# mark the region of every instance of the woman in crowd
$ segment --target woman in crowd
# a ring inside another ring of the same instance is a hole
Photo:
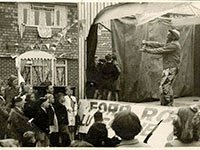
[[[29,119],[34,118],[35,118],[36,113],[37,109],[37,105],[35,97],[35,93],[30,93],[32,94],[27,95],[25,100],[26,102],[24,106],[24,112],[25,116],[29,118]]]
[[[33,87],[31,85],[25,84],[23,81],[21,84],[21,88],[22,88],[20,92],[20,95],[25,101],[27,96],[32,94],[33,92]]]
[[[169,142],[164,146],[169,147],[187,147],[185,146],[192,147],[200,147],[200,109],[199,111],[198,107],[182,107],[184,108],[179,108],[177,115],[177,116],[173,121],[174,130],[174,134],[176,137],[177,138],[172,141]]]
[[[137,115],[134,113],[130,111],[121,111],[117,113],[116,113],[113,121],[111,126],[112,128],[115,132],[117,136],[118,136],[123,140],[116,146],[119,147],[149,147],[149,145],[138,141],[138,139],[135,139],[135,136],[139,134],[142,129],[142,127],[139,119]]]
[[[69,132],[70,140],[73,141],[75,136],[75,127],[77,111],[78,107],[76,97],[72,96],[72,91],[70,87],[66,87],[66,96],[64,97],[65,99],[65,103],[64,103],[66,108],[68,112],[68,118],[69,126],[68,124],[69,130]]]
[[[25,117],[23,110],[25,102],[21,97],[16,97],[15,99],[14,97],[13,103],[13,107],[10,112],[8,120],[8,128],[10,132],[9,132],[11,137],[17,140],[19,140],[20,144],[22,142],[22,138],[25,131],[26,133],[28,126],[27,127],[28,118]]]
[[[8,86],[5,91],[5,98],[7,105],[7,106],[10,110],[12,101],[14,98],[14,97],[19,95],[19,89],[17,77],[13,75],[11,75],[8,80]]]

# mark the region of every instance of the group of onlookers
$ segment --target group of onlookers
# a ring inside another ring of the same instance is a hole
[[[136,114],[130,111],[120,111],[115,114],[111,126],[116,135],[112,138],[108,138],[108,131],[104,121],[103,114],[98,110],[94,115],[94,124],[92,124],[87,133],[81,138],[75,137],[77,130],[76,125],[77,121],[76,119],[78,107],[76,98],[72,95],[72,91],[70,87],[66,87],[64,92],[59,92],[55,95],[54,88],[51,84],[46,86],[46,94],[38,99],[37,99],[32,86],[22,83],[19,88],[17,85],[17,77],[11,76],[8,81],[8,87],[1,86],[0,95],[0,120],[1,118],[0,130],[1,138],[6,140],[0,140],[0,146],[8,146],[8,139],[11,143],[15,143],[15,146],[30,147],[44,147],[48,146],[55,147],[65,147],[69,146],[74,147],[149,147],[148,142],[140,141],[135,137],[141,132],[142,128],[140,120]],[[189,146],[191,147],[196,146],[200,146],[200,105],[194,106],[180,107],[173,121],[174,131],[174,140],[170,141],[165,144],[166,147]],[[18,141],[18,144],[14,142]]]
[[[94,116],[95,122],[90,128],[86,135],[85,139],[81,141],[75,141],[71,146],[78,147],[89,147],[93,146],[98,147],[150,147],[147,141],[140,141],[135,137],[141,132],[142,128],[140,120],[136,114],[130,111],[118,111],[114,116],[114,120],[112,121],[111,128],[115,131],[116,137],[108,138],[108,132],[106,126],[103,122],[103,118],[101,113],[97,111]],[[196,106],[183,107],[179,108],[179,109],[173,121],[173,127],[174,139],[166,143],[164,147],[200,147],[200,106],[196,105]],[[159,134],[162,136],[162,133]]]
[[[65,92],[61,92],[55,93],[53,85],[50,84],[46,85],[45,94],[37,99],[36,94],[32,86],[22,83],[18,86],[18,82],[17,77],[12,75],[8,80],[8,87],[1,85],[0,98],[0,116],[1,122],[0,129],[1,139],[14,139],[18,141],[20,146],[32,146],[43,147],[50,146],[54,147],[65,146],[69,146],[71,142],[75,139],[76,123],[75,121],[78,107],[76,98],[72,94],[72,90],[68,85],[65,89]]]
[[[119,93],[119,78],[121,71],[121,70],[117,61],[117,59],[116,55],[107,54],[106,56],[105,54],[105,59],[99,59],[96,55],[95,60],[95,65],[93,73],[93,77],[94,77],[93,81],[95,85],[95,89],[94,96],[95,99],[102,99],[113,100],[118,101]]]

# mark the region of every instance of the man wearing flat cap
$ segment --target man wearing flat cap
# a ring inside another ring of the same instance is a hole
[[[181,47],[178,41],[180,37],[180,33],[178,30],[174,29],[168,31],[167,39],[166,44],[162,44],[158,42],[147,41],[143,41],[143,48],[139,50],[150,54],[157,54],[162,55],[163,59],[163,69],[162,76],[160,84],[160,88],[161,98],[160,96],[161,105],[168,106],[172,106],[173,104],[173,91],[172,86],[174,82],[176,76],[178,72],[180,61],[180,53]]]

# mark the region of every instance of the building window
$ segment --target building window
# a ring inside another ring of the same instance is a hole
[[[59,27],[63,27],[67,25],[67,9],[68,7],[64,5],[55,5],[50,3],[48,4],[23,3],[19,3],[18,6],[18,19],[19,23],[23,23],[30,26],[48,26]]]
[[[52,77],[51,62],[50,60],[33,60],[25,61],[27,60],[22,60],[21,62],[22,64],[21,73],[23,77],[24,78],[26,83],[29,84],[36,86],[40,85],[43,82],[48,81],[46,80],[52,81]]]
[[[26,24],[27,24],[27,23],[28,10],[27,9],[23,9],[23,23]]]
[[[35,21],[34,25],[39,25],[39,11],[34,11],[34,23]]]
[[[60,11],[58,9],[56,12],[56,16],[57,26],[60,26]]]
[[[67,60],[59,59],[61,60],[57,59],[56,63],[56,67],[55,71],[56,69],[55,75],[56,79],[55,80],[55,84],[58,86],[63,86],[68,84],[67,77]]]

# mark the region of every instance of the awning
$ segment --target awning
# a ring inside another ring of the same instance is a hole
[[[97,15],[94,20],[94,24],[102,23],[102,22],[114,19],[126,17],[131,16],[135,16],[137,20],[137,25],[141,25],[146,23],[156,18],[169,13],[176,14],[178,14],[186,16],[198,16],[199,13],[200,15],[200,10],[192,5],[191,3],[176,2],[176,3],[169,2],[161,3],[156,2],[152,2],[152,3],[122,3],[106,7],[100,11]]]
[[[44,51],[36,50],[31,50],[33,51],[29,51],[22,54],[17,57],[17,59],[24,60],[36,59],[49,60],[55,60],[56,59],[53,55],[48,53]]]

